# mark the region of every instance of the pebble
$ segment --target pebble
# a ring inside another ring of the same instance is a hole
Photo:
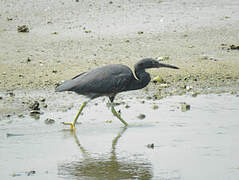
[[[169,60],[169,56],[160,56],[162,57],[157,57],[156,60],[160,61],[164,61]]]
[[[184,112],[190,110],[190,105],[185,103],[184,101],[181,105],[181,111]]]
[[[25,25],[21,25],[23,26],[18,26],[17,29],[18,32],[29,32],[29,28]]]
[[[29,106],[30,109],[35,110],[40,110],[39,105],[40,105],[38,101],[34,101],[34,103],[31,103]]]
[[[54,124],[55,122],[55,120],[50,118],[48,118],[45,120],[45,124]]]
[[[159,108],[159,106],[155,104],[154,104],[152,108],[155,110]]]
[[[154,149],[154,143],[150,143],[152,144],[148,144],[147,147],[153,149]]]
[[[137,117],[137,118],[142,120],[143,119],[147,116],[143,114],[139,114]]]

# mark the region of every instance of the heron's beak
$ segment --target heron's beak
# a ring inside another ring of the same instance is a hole
[[[162,67],[176,69],[180,69],[177,67],[172,65],[160,63],[158,63],[157,67],[160,68]]]

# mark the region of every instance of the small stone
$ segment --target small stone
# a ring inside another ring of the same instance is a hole
[[[126,105],[125,108],[127,108],[127,109],[131,107],[128,105]]]
[[[192,90],[193,87],[188,85],[186,87],[187,92],[188,91]]]
[[[17,29],[18,32],[25,32],[23,33],[29,32],[29,28],[25,25],[21,25],[23,26],[18,26]]]
[[[143,31],[138,31],[137,33],[140,35],[144,33]]]
[[[159,56],[161,57],[157,57],[156,60],[160,61],[164,61],[169,60],[169,56]]]
[[[190,110],[190,105],[185,103],[184,101],[181,105],[181,111],[184,112]]]
[[[31,62],[31,60],[28,56],[27,61],[27,62]]]
[[[40,110],[39,105],[40,105],[38,101],[34,101],[34,103],[31,103],[29,106],[30,109],[35,110]]]
[[[50,34],[56,35],[59,33],[57,32],[53,32]]]
[[[154,77],[152,81],[155,83],[164,83],[165,82],[162,77],[158,76]]]
[[[43,98],[40,98],[41,103],[42,102],[45,102],[46,99],[42,97]]]
[[[24,115],[23,114],[19,114],[18,117],[20,118],[24,118]]]
[[[154,149],[154,143],[150,144],[148,144],[147,147],[153,149]]]
[[[47,108],[48,106],[46,103],[42,103],[42,106],[43,108]]]
[[[160,87],[164,88],[168,88],[169,87],[167,83],[162,83],[164,84],[160,84]]]
[[[195,97],[201,93],[199,92],[193,92],[192,95],[192,97]]]
[[[12,18],[7,17],[7,21],[12,21],[14,19]]]
[[[45,120],[45,124],[54,124],[55,122],[55,120],[50,118],[48,118]]]
[[[239,50],[239,45],[230,45],[230,49],[233,50]]]
[[[31,170],[31,171],[26,172],[27,176],[30,176],[36,174],[36,171],[35,170]]]
[[[42,113],[38,110],[34,110],[30,111],[30,113],[31,116],[37,115],[40,115]]]
[[[4,98],[0,96],[0,100],[2,100]]]
[[[10,97],[14,97],[16,95],[12,92],[10,92],[8,93]]]
[[[137,118],[142,120],[143,119],[147,116],[143,114],[139,114],[137,117]]]
[[[85,30],[85,33],[91,33],[93,31],[89,30]]]
[[[155,110],[159,108],[159,106],[155,104],[154,104],[152,108]]]
[[[104,122],[108,123],[112,123],[112,120],[107,120]]]

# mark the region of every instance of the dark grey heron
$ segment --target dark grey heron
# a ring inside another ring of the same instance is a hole
[[[56,92],[68,91],[72,91],[77,93],[77,94],[86,96],[91,100],[103,96],[108,96],[110,100],[111,104],[111,110],[114,116],[115,116],[127,127],[128,123],[122,119],[120,115],[115,110],[113,102],[116,94],[121,92],[126,91],[141,89],[147,86],[151,79],[150,74],[145,71],[145,69],[154,68],[166,67],[167,68],[179,69],[178,67],[171,65],[159,63],[158,61],[150,58],[145,58],[136,63],[134,67],[134,74],[129,67],[121,64],[113,64],[100,67],[91,70],[80,74],[71,79],[64,82],[56,87]],[[69,123],[62,123],[71,126],[71,129],[74,129],[78,118],[80,114],[86,105],[88,100],[81,105],[80,109],[73,122]]]

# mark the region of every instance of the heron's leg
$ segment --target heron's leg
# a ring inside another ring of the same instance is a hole
[[[111,110],[114,116],[115,116],[126,126],[128,126],[128,123],[121,118],[121,117],[116,111],[114,107],[113,102],[111,104]]]
[[[73,121],[74,122],[68,123],[63,122],[64,125],[70,125],[72,130],[76,129],[75,128],[75,125],[79,116],[84,108],[86,106],[87,102],[85,102],[81,105],[80,109],[75,118]]]

